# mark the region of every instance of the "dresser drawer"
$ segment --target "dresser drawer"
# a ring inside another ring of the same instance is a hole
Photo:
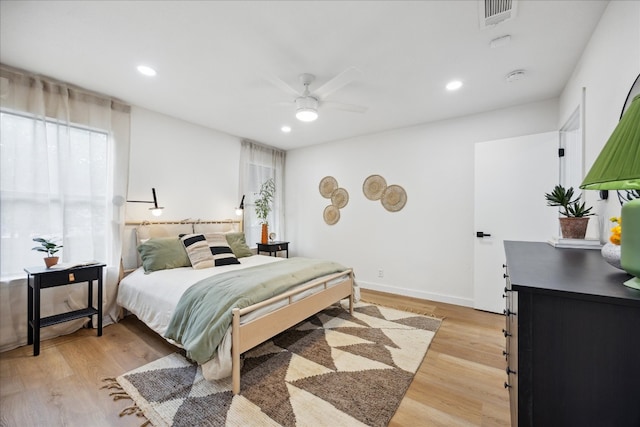
[[[102,271],[102,267],[97,268],[95,267],[89,267],[91,268],[82,269],[64,270],[48,273],[40,278],[40,287],[43,288],[58,286],[62,284],[69,284],[79,282],[85,282],[97,280]]]

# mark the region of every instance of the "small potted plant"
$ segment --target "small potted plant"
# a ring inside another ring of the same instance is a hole
[[[33,247],[32,250],[43,252],[47,253],[47,257],[44,258],[44,261],[48,269],[49,268],[58,263],[60,257],[54,256],[63,246],[56,243],[51,240],[46,239],[39,237],[35,237],[37,238],[33,238],[33,241],[40,243],[40,246]]]
[[[273,178],[270,178],[262,184],[259,193],[259,197],[255,200],[256,214],[262,225],[261,243],[265,244],[268,243],[268,224],[267,219],[272,207],[271,206],[275,192],[275,184]]]
[[[551,193],[546,193],[545,197],[548,206],[556,207],[560,207],[560,214],[566,216],[563,218],[559,218],[563,238],[584,239],[589,219],[588,216],[594,215],[591,213],[592,207],[585,208],[585,202],[581,202],[581,196],[574,197],[574,191],[572,187],[566,189],[561,185],[556,185]]]

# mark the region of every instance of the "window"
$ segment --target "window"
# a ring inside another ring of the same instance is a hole
[[[284,172],[286,152],[244,140],[242,144],[240,167],[240,193],[245,195],[244,228],[247,243],[251,248],[261,241],[261,224],[255,212],[255,201],[258,197],[259,191],[263,183],[273,177],[275,185],[275,192],[271,211],[268,218],[269,233],[275,233],[277,241],[285,239],[284,220]]]
[[[2,277],[22,274],[25,266],[44,265],[42,261],[43,253],[30,250],[38,244],[32,241],[32,237],[41,236],[55,239],[64,246],[60,254],[63,260],[79,261],[93,259],[102,260],[107,259],[107,244],[108,152],[108,135],[106,131],[61,123],[54,120],[41,120],[29,115],[3,110],[0,114],[0,181],[1,259],[0,270]]]

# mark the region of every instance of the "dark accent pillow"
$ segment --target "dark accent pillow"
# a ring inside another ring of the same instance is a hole
[[[204,235],[200,234],[189,234],[181,237],[182,244],[183,244],[189,259],[194,269],[200,269],[212,267],[214,266],[214,258],[209,249],[209,246]]]
[[[181,241],[176,237],[163,237],[159,238],[152,238],[140,244],[137,249],[140,255],[145,274],[155,271],[174,268],[191,266],[189,258]]]
[[[235,264],[240,264],[223,234],[207,234],[207,240],[210,251],[215,261],[215,266],[221,266]]]
[[[242,232],[237,232],[233,233],[229,233],[225,234],[226,239],[234,254],[238,258],[252,256],[253,254],[251,250],[246,243],[245,234]]]

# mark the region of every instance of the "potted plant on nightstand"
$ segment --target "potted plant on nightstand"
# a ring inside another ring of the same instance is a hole
[[[585,208],[585,202],[580,202],[581,196],[574,197],[574,191],[572,187],[566,189],[560,185],[556,185],[551,193],[546,193],[545,197],[548,206],[556,207],[560,207],[560,214],[566,216],[559,218],[563,238],[580,239],[584,239],[589,220],[588,216],[594,215],[591,212],[592,207]]]
[[[56,243],[51,240],[46,239],[39,237],[35,237],[37,238],[33,238],[33,241],[40,243],[40,246],[33,247],[32,250],[42,252],[46,252],[48,256],[44,258],[44,261],[48,269],[49,268],[58,263],[60,257],[54,256],[63,246]]]
[[[268,243],[268,224],[267,219],[271,209],[271,205],[275,192],[275,184],[273,178],[270,178],[262,184],[259,192],[259,196],[255,203],[257,216],[261,222],[262,226],[261,243],[265,244]]]

